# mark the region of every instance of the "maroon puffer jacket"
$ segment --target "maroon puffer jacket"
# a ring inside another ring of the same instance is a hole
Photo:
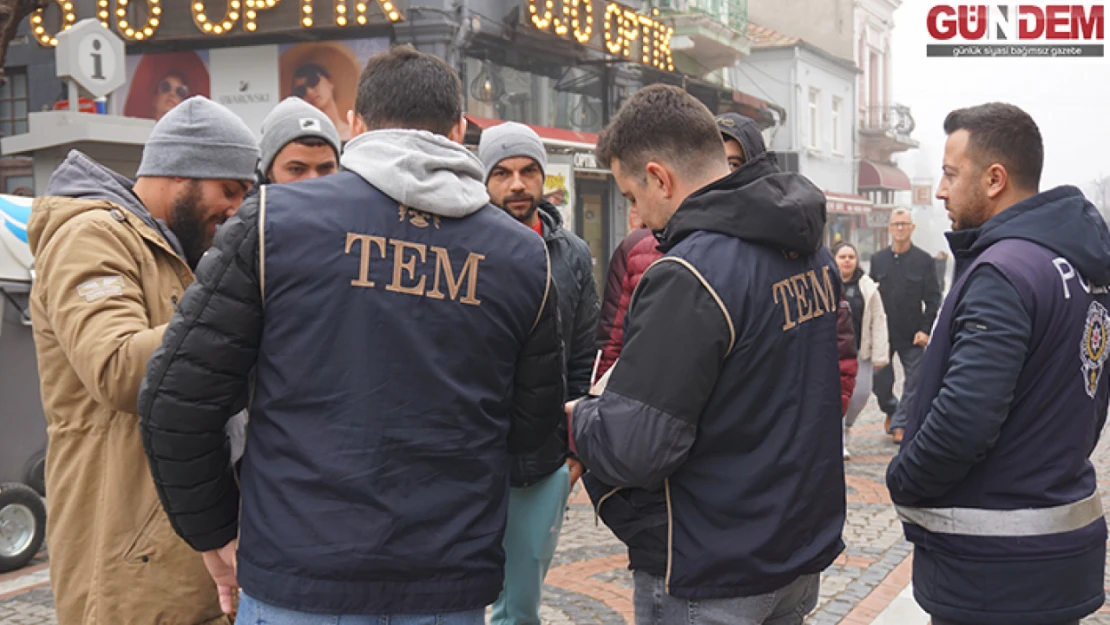
[[[656,249],[657,242],[650,229],[641,227],[629,233],[614,254],[610,266],[602,306],[597,342],[601,355],[594,381],[600,378],[613,364],[620,355],[623,344],[624,320],[634,291],[645,270],[663,254]]]
[[[846,413],[856,385],[856,379],[858,372],[858,361],[854,330],[848,301],[842,296],[838,307],[837,330],[837,337],[839,357],[839,366],[841,381],[842,415]]]

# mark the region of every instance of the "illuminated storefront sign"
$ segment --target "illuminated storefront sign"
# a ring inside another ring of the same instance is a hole
[[[115,9],[111,0],[97,0],[96,18],[107,28],[114,29],[124,38],[131,41],[157,40],[161,41],[199,39],[232,35],[278,33],[317,28],[341,28],[393,23],[403,20],[403,9],[396,4],[405,0],[114,0]],[[41,46],[56,46],[56,33],[72,26],[78,19],[72,0],[54,0],[61,14],[60,19],[48,20],[42,8],[31,15],[32,32]],[[146,5],[139,10],[129,4]],[[48,27],[47,21],[55,22],[55,27]]]
[[[597,50],[655,67],[662,70],[675,71],[670,46],[674,30],[656,19],[659,11],[655,10],[651,16],[642,14],[611,0],[528,0],[528,22],[538,30],[548,32]]]

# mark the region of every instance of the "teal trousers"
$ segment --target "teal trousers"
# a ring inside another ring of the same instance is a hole
[[[541,625],[539,610],[544,580],[556,550],[569,494],[569,468],[564,467],[537,483],[525,488],[511,488],[508,509],[508,518],[503,545],[506,553],[505,578],[502,592],[492,607],[491,625]]]

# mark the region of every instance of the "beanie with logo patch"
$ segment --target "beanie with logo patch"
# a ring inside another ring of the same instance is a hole
[[[261,156],[258,166],[258,173],[265,178],[278,154],[290,143],[298,139],[309,137],[321,138],[333,148],[338,159],[341,143],[340,136],[335,126],[327,116],[314,106],[295,96],[291,96],[280,102],[262,121]]]

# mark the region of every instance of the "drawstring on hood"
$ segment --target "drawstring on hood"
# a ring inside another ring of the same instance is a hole
[[[475,213],[489,203],[489,197],[483,179],[483,168],[480,160],[464,147],[441,135],[422,130],[388,129],[363,133],[347,143],[340,161],[344,168],[353,172],[393,199],[406,206],[444,217],[459,218]]]

